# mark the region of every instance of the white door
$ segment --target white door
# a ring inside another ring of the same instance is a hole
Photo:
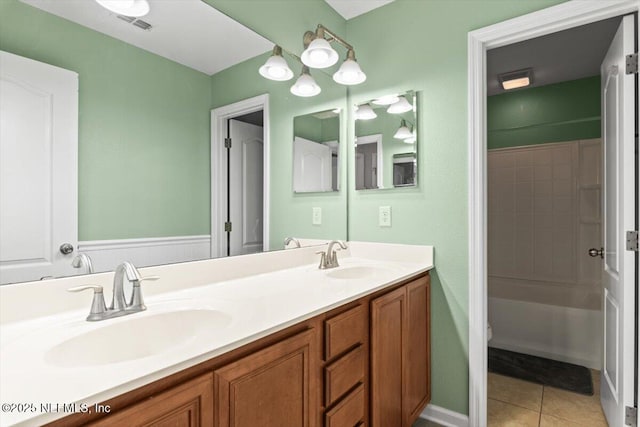
[[[625,406],[634,407],[634,372],[635,366],[634,353],[635,315],[634,311],[635,291],[635,253],[626,249],[626,231],[635,229],[635,198],[634,115],[635,75],[625,73],[625,56],[633,52],[634,23],[632,16],[624,16],[601,67],[602,85],[602,112],[604,156],[604,267],[603,279],[604,291],[604,357],[601,375],[601,402],[610,427],[624,426]]]
[[[232,225],[232,230],[230,234],[230,256],[259,252],[263,251],[263,127],[234,120],[230,120],[230,134],[232,141],[232,147],[230,150],[229,195],[230,218]]]
[[[78,75],[73,72],[9,53],[0,51],[0,283],[37,280],[43,277],[69,275],[78,272],[70,266],[74,253],[63,254],[59,248],[67,242],[75,249],[77,245],[77,149],[78,127]]]
[[[294,159],[293,168],[293,188],[294,192],[323,192],[332,190],[332,151],[330,146],[295,136],[293,155]]]

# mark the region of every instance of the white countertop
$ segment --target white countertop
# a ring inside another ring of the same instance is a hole
[[[264,263],[266,273],[254,268],[251,275],[218,281],[214,270],[207,283],[180,289],[179,283],[165,284],[161,292],[146,292],[147,311],[118,318],[97,322],[85,322],[91,298],[89,294],[84,295],[84,308],[27,317],[6,318],[0,325],[0,400],[3,405],[0,420],[1,426],[42,424],[69,415],[70,403],[93,405],[197,364],[371,293],[433,268],[433,248],[429,246],[396,245],[350,242],[349,250],[339,252],[340,268],[320,271],[315,263],[307,263],[316,247],[249,256],[252,265]],[[122,338],[111,342],[98,341],[87,352],[112,357],[109,353],[132,342],[144,352],[142,343],[146,337],[126,337],[126,322],[148,318],[148,322],[154,322],[166,313],[174,313],[164,319],[172,323],[159,324],[159,334],[176,337],[177,343],[161,351],[150,350],[137,359],[81,365],[66,362],[64,355],[51,353],[56,345],[100,328],[124,326],[119,333]],[[178,324],[186,315],[199,315],[213,313],[223,319],[218,327],[196,329]],[[338,279],[329,277],[335,272],[356,267],[369,268],[376,273],[357,279]],[[231,274],[225,268],[237,268],[241,257],[222,260],[209,260],[223,276]],[[295,257],[292,253],[298,251],[299,265],[273,271],[273,265],[279,263],[281,257]],[[26,293],[23,289],[0,292],[0,299],[13,297],[17,305]],[[77,279],[61,280],[55,287],[61,289],[77,284]],[[151,269],[140,269],[144,276],[150,271],[162,277],[162,266]],[[190,263],[184,263],[182,274],[188,274]],[[68,298],[68,293],[61,291],[60,298]],[[31,303],[37,303],[37,297],[31,296]]]

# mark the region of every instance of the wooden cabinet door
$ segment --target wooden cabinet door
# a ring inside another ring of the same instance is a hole
[[[158,394],[96,422],[89,424],[93,427],[122,426],[169,427],[210,427],[213,423],[213,373],[208,373]]]
[[[377,298],[371,302],[371,421],[373,427],[402,427],[403,417],[402,397],[403,393],[403,371],[405,356],[405,345],[406,335],[404,326],[406,314],[406,290],[404,286],[396,290]]]
[[[425,276],[406,285],[407,299],[406,336],[406,358],[404,366],[404,402],[403,402],[405,418],[403,426],[411,426],[420,414],[430,399],[430,276]]]
[[[316,360],[320,358],[316,344],[315,329],[310,329],[245,357],[214,371],[216,427],[315,427],[317,418],[318,385],[314,373]]]

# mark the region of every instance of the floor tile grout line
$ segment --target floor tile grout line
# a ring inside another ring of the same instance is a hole
[[[491,397],[488,397],[489,400],[493,400],[502,403],[517,407],[518,408],[523,409],[534,412],[538,412],[538,410],[529,408],[515,403],[506,401]]]

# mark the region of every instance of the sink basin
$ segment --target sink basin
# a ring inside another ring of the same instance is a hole
[[[124,317],[117,323],[98,328],[69,339],[49,349],[44,356],[48,363],[61,367],[82,367],[103,365],[134,360],[154,355],[181,346],[196,338],[202,338],[231,323],[231,316],[218,310],[200,309],[164,312],[143,317],[131,318]]]
[[[352,280],[357,279],[361,279],[375,276],[376,274],[380,274],[388,272],[389,270],[385,268],[374,266],[351,266],[332,270],[326,273],[327,277],[334,279]]]

